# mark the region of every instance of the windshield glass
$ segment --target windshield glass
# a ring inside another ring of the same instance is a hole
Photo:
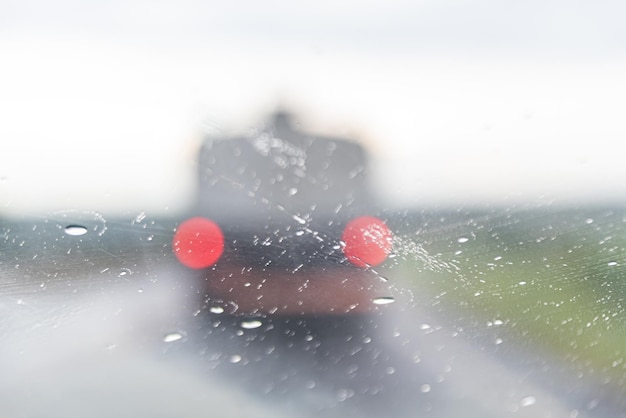
[[[0,260],[0,416],[13,417],[65,416],[376,417],[615,417],[626,416],[625,367],[626,175],[619,144],[626,131],[621,121],[626,93],[623,6],[620,2],[529,2],[507,5],[494,1],[294,3],[114,2],[99,5],[64,2],[7,3],[1,6],[0,131]]]

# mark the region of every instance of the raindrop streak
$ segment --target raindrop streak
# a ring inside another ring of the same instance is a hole
[[[458,273],[460,269],[454,262],[445,261],[438,255],[432,255],[425,249],[411,238],[404,238],[395,236],[393,244],[396,254],[405,258],[413,258],[421,262],[425,268],[431,271],[438,272]]]
[[[177,332],[173,332],[166,335],[165,336],[163,339],[163,341],[167,343],[175,341],[182,339],[182,334]]]
[[[230,362],[235,364],[240,362],[242,359],[243,358],[239,355],[232,355],[229,359]]]
[[[137,215],[134,221],[135,223],[139,223],[143,221],[146,217],[146,213],[145,212],[141,212],[141,213]]]
[[[219,306],[214,306],[209,309],[211,313],[218,314],[220,314],[224,312],[224,308],[223,308]]]
[[[395,298],[390,296],[386,296],[384,297],[380,297],[373,300],[373,303],[377,305],[386,305],[395,302]]]
[[[522,399],[520,403],[521,407],[525,407],[533,405],[536,403],[536,398],[533,396],[527,396]]]
[[[65,233],[72,236],[80,236],[86,234],[88,231],[86,227],[79,225],[69,225],[65,227]]]
[[[259,328],[262,324],[262,322],[258,320],[250,320],[246,321],[242,321],[241,323],[241,327],[245,329],[252,329]]]

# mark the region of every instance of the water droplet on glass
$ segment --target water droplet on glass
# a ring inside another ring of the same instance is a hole
[[[239,363],[242,359],[243,358],[239,355],[232,355],[229,359],[230,362],[234,364]]]
[[[173,332],[164,336],[163,341],[167,343],[175,341],[182,339],[182,334],[178,332]]]
[[[137,215],[134,221],[134,222],[139,223],[145,219],[146,218],[146,214],[145,212],[141,212],[141,213]]]
[[[430,392],[431,388],[432,387],[428,384],[424,384],[420,386],[420,390],[422,393],[426,393]]]
[[[520,402],[520,406],[522,407],[525,407],[533,405],[536,403],[536,398],[533,396],[526,396],[528,397],[524,397]]]
[[[354,396],[355,392],[353,390],[349,389],[340,389],[337,393],[337,397],[340,402],[342,402],[351,397]]]
[[[118,277],[123,277],[134,274],[133,273],[132,270],[131,270],[127,268],[121,268],[121,270],[119,274],[118,273]]]
[[[80,236],[86,234],[88,231],[86,227],[79,225],[69,225],[65,227],[65,233],[72,236]]]
[[[242,321],[241,323],[241,327],[245,329],[252,329],[259,328],[262,324],[262,322],[258,320],[250,320],[246,321]]]
[[[51,214],[51,219],[57,221],[60,227],[65,225],[64,232],[70,235],[82,235],[90,231],[95,232],[98,236],[102,236],[107,231],[107,223],[103,216],[97,212],[87,211],[88,212],[72,211],[58,211]]]
[[[379,297],[373,300],[373,303],[377,305],[386,305],[395,302],[395,298],[390,296],[386,296],[384,297]]]
[[[218,314],[220,314],[224,312],[224,308],[219,306],[214,306],[209,309],[211,313]]]

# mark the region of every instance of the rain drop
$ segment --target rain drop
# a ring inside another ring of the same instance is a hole
[[[173,332],[164,336],[163,341],[167,343],[175,341],[182,339],[182,334],[178,332]]]
[[[74,236],[80,236],[86,234],[88,231],[86,227],[79,225],[69,225],[65,227],[65,232],[67,235]]]
[[[469,238],[465,237],[461,237],[457,239],[457,242],[461,243],[465,243],[469,241]]]
[[[337,393],[337,397],[340,402],[342,402],[351,397],[354,396],[355,391],[348,389],[340,389]]]
[[[254,329],[259,328],[262,324],[262,322],[258,320],[249,320],[245,321],[242,321],[241,323],[241,327],[245,329]]]
[[[140,212],[136,217],[134,221],[135,223],[139,223],[143,221],[146,217],[146,213],[144,212]]]
[[[118,275],[118,277],[124,277],[128,275],[132,275],[133,274],[132,270],[131,270],[127,268],[122,268],[121,267],[120,272]]]
[[[229,359],[230,362],[234,364],[239,363],[242,359],[243,358],[239,355],[232,355]]]
[[[386,305],[395,302],[395,298],[390,296],[386,296],[384,297],[379,297],[373,300],[373,303],[377,305]]]
[[[536,403],[536,398],[533,396],[526,396],[528,397],[524,397],[520,402],[520,406],[522,407],[525,407],[533,405]]]
[[[214,306],[209,309],[211,313],[218,314],[220,314],[224,312],[224,308],[223,308],[219,306]]]

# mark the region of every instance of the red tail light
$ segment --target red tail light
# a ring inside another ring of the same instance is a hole
[[[369,216],[364,216],[355,219],[348,223],[345,228],[343,234],[342,239],[345,244],[343,250],[346,257],[351,263],[359,267],[365,268],[369,266],[375,266],[380,264],[385,260],[392,250],[392,233],[382,220]]]
[[[185,221],[179,225],[174,235],[172,243],[173,251],[180,262],[185,266],[196,269],[206,268],[216,263],[222,254],[224,249],[224,236],[221,230],[217,224],[211,220],[199,217],[195,217]]]

